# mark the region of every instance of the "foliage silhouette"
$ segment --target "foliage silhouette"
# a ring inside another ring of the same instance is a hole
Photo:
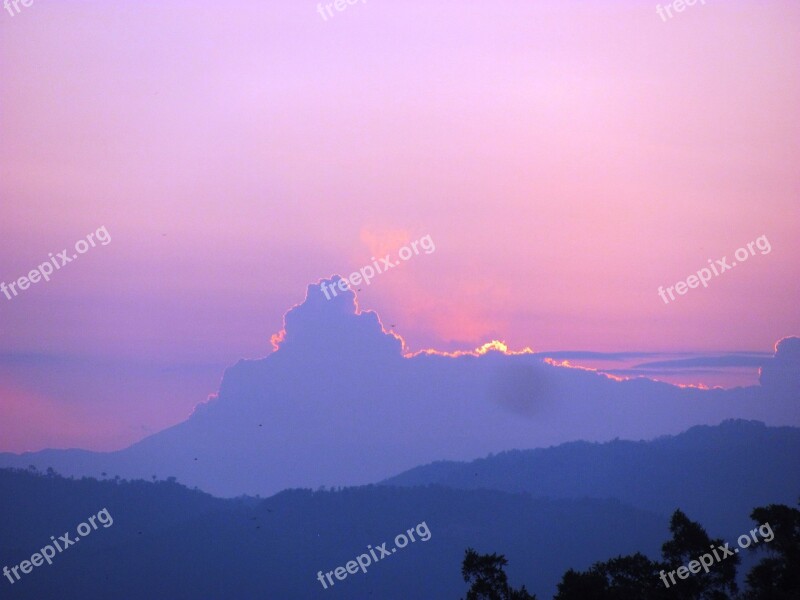
[[[462,565],[462,575],[465,582],[472,583],[465,600],[536,600],[535,596],[528,593],[524,586],[519,590],[515,590],[508,585],[507,576],[504,569],[508,562],[504,555],[490,554],[478,554],[473,548],[467,548]]]

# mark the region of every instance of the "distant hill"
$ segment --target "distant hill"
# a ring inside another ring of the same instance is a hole
[[[524,584],[542,600],[550,600],[563,573],[569,568],[584,569],[594,562],[638,551],[655,557],[666,538],[669,515],[678,507],[716,536],[731,540],[753,526],[748,517],[754,507],[774,503],[795,505],[800,494],[800,429],[786,427],[772,428],[756,422],[729,421],[715,427],[696,426],[682,434],[646,442],[571,443],[545,449],[507,452],[468,463],[440,462],[410,470],[380,484],[332,491],[288,490],[264,500],[248,497],[221,500],[175,482],[75,480],[25,471],[0,470],[0,565],[15,566],[65,531],[74,533],[77,525],[106,507],[115,523],[91,533],[81,544],[55,557],[53,566],[41,565],[13,585],[0,577],[1,597],[40,599],[63,597],[62,589],[83,600],[161,598],[195,600],[298,599],[329,598],[399,600],[457,600],[466,592],[459,575],[464,550],[470,545],[480,552],[500,552],[508,558],[511,585]],[[418,541],[325,590],[316,579],[317,571],[329,572],[386,541],[391,549],[394,536],[424,521],[432,534],[427,542]]]
[[[544,599],[550,598],[563,572],[570,567],[583,568],[601,558],[639,550],[655,555],[667,532],[667,519],[613,501],[532,499],[529,495],[490,491],[458,491],[435,486],[411,489],[371,486],[330,491],[291,490],[254,504],[253,499],[218,500],[173,483],[75,481],[0,469],[0,565],[20,564],[47,543],[51,537],[74,531],[78,524],[105,507],[115,521],[108,529],[102,527],[54,558],[53,566],[41,565],[12,586],[5,578],[0,579],[2,598],[41,599],[66,597],[90,600],[161,598],[195,600],[306,600],[310,599],[457,600],[467,589],[460,577],[460,563],[467,545],[486,552],[503,551],[510,561],[508,572],[513,583],[525,583]],[[394,537],[424,521],[431,535],[427,542],[419,540],[348,578],[324,590],[316,578],[317,571],[331,571],[384,542],[392,549]]]
[[[106,507],[113,516],[117,507],[124,507],[124,517],[112,525],[115,534],[138,535],[137,531],[150,532],[173,526],[219,510],[229,510],[244,503],[240,500],[226,501],[172,482],[120,481],[100,481],[90,478],[66,479],[56,475],[49,476],[25,471],[2,469],[0,475],[0,558],[14,558],[7,555],[13,547],[18,552],[28,552],[27,545],[45,544],[51,535],[62,535],[68,528],[72,529],[89,516]],[[103,543],[107,536],[98,536],[97,543]]]
[[[696,426],[681,434],[646,442],[618,441],[603,443],[574,442],[544,449],[510,451],[470,462],[438,462],[412,469],[382,482],[394,486],[414,486],[436,484],[458,489],[488,489],[512,492],[527,492],[537,497],[560,498],[615,498],[628,505],[666,515],[678,507],[718,534],[738,535],[749,522],[748,516],[753,507],[772,502],[795,505],[800,495],[800,429],[789,427],[767,427],[761,422],[731,420],[716,426]]]

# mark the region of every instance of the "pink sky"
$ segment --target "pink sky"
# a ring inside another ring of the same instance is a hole
[[[376,247],[431,234],[437,249],[375,279],[359,296],[359,303],[395,325],[411,348],[466,349],[496,338],[515,348],[599,351],[770,351],[780,337],[800,334],[798,299],[800,157],[800,5],[794,1],[709,1],[661,22],[652,3],[632,2],[507,1],[475,3],[367,0],[323,22],[313,2],[164,2],[37,1],[14,17],[0,11],[0,281],[10,282],[104,224],[113,239],[10,301],[0,296],[0,400],[15,416],[0,427],[0,451],[71,445],[93,448],[116,448],[179,420],[214,390],[225,364],[266,354],[288,308],[302,300],[308,282],[368,265]],[[666,306],[655,293],[764,234],[773,248]],[[129,369],[148,364],[126,383],[90,368],[97,361]],[[57,370],[43,360],[24,367],[8,358],[19,354],[56,357]],[[87,413],[105,425],[102,434],[87,426]]]

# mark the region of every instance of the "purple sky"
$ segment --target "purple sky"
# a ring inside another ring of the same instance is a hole
[[[0,14],[0,282],[11,282],[104,225],[112,238],[10,300],[0,294],[0,403],[10,417],[0,420],[0,451],[51,447],[119,448],[180,420],[217,388],[224,368],[240,358],[265,356],[287,310],[303,300],[307,284],[336,273],[348,273],[429,234],[437,246],[362,286],[358,302],[395,326],[411,349],[469,350],[497,338],[515,350],[674,353],[771,352],[777,339],[800,333],[798,310],[800,90],[800,5],[791,1],[708,1],[662,22],[651,3],[633,2],[518,1],[475,3],[366,0],[323,22],[313,2],[179,2],[37,1],[17,15]],[[772,248],[665,305],[656,293],[761,236],[767,236]],[[671,382],[729,386],[756,382],[756,367],[658,374]]]

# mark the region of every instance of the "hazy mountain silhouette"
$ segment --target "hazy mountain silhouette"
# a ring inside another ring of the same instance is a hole
[[[136,478],[176,476],[181,482],[218,495],[271,494],[285,488],[367,484],[436,459],[466,460],[504,450],[541,447],[575,440],[604,441],[615,438],[644,439],[680,432],[696,424],[716,424],[726,418],[758,419],[770,423],[800,425],[796,374],[800,371],[794,338],[783,339],[772,368],[762,371],[762,385],[728,390],[681,387],[645,379],[618,380],[587,369],[563,367],[529,353],[508,354],[496,345],[477,353],[454,356],[426,353],[405,357],[401,338],[384,330],[375,312],[359,311],[353,292],[345,292],[327,301],[317,285],[309,285],[305,301],[285,314],[285,329],[272,339],[277,350],[264,359],[241,361],[226,371],[217,399],[199,406],[188,420],[118,452],[48,451],[20,455],[0,454],[0,466],[52,468],[64,474],[98,476],[102,472]]]
[[[15,566],[49,543],[50,536],[72,531],[89,516],[106,507],[114,521],[112,526],[98,529],[54,558],[51,566],[43,564],[12,585],[4,578],[0,582],[5,598],[36,599],[66,597],[88,600],[160,598],[196,600],[247,599],[306,600],[316,598],[403,600],[438,600],[462,597],[466,587],[459,575],[460,560],[467,545],[486,550],[501,547],[512,562],[508,570],[512,582],[536,582],[528,587],[549,597],[562,573],[569,567],[584,568],[599,558],[640,550],[656,554],[667,529],[668,519],[609,500],[542,500],[526,495],[484,490],[462,491],[439,487],[407,488],[372,486],[331,491],[287,491],[265,500],[219,500],[172,483],[78,481],[0,470],[0,489],[4,490],[0,507],[0,565]],[[387,541],[387,550],[394,546],[394,537],[425,521],[431,538],[413,543],[327,589],[315,578],[318,571],[330,571]]]
[[[748,515],[752,507],[772,502],[794,504],[800,494],[800,429],[787,427],[769,428],[758,422],[727,421],[717,427],[697,426],[684,433],[647,442],[615,441],[604,443],[573,442],[553,448],[507,452],[466,463],[441,461],[413,469],[386,480],[384,484],[396,486],[442,485],[459,489],[489,489],[513,492],[528,492],[534,495],[552,498],[614,498],[632,506],[666,515],[678,505],[698,520],[722,534],[738,535],[749,522]]]

